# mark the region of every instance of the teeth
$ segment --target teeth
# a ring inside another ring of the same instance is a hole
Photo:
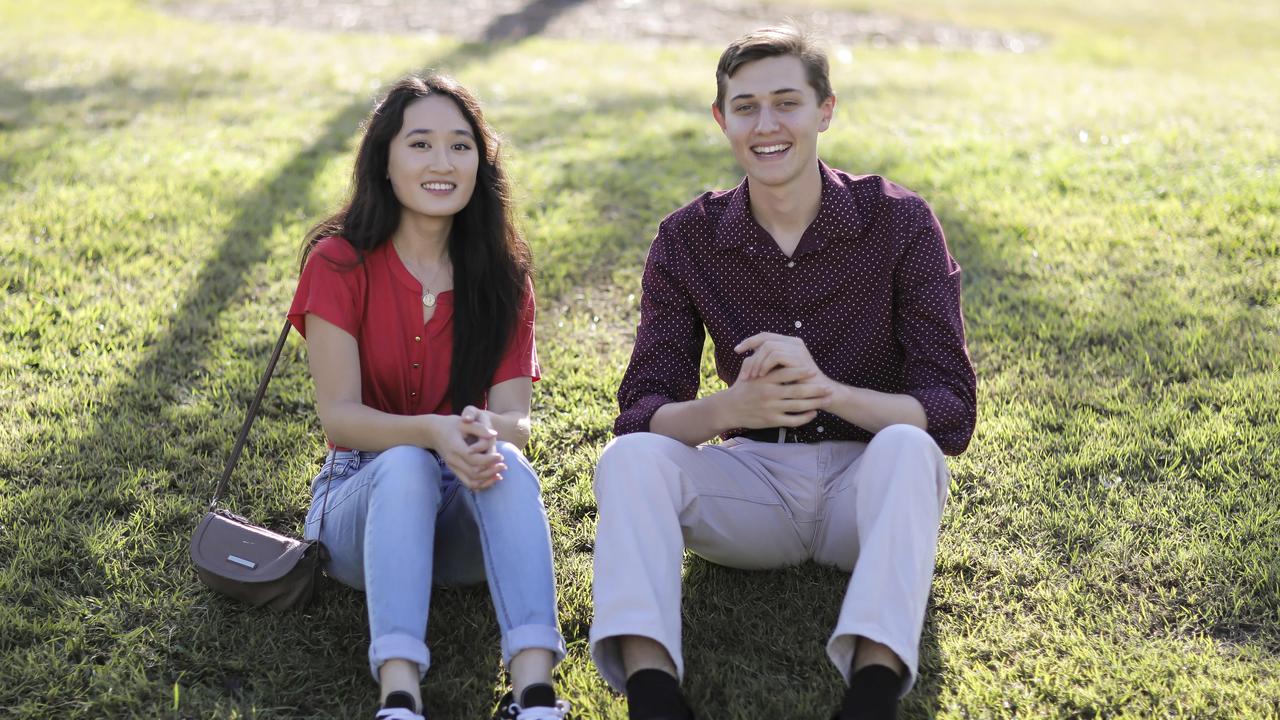
[[[787,143],[758,147],[752,148],[753,152],[760,154],[765,154],[783,151],[791,146]]]
[[[427,190],[450,190],[454,189],[455,185],[451,183],[441,182],[432,182],[430,183],[424,183],[420,186]]]

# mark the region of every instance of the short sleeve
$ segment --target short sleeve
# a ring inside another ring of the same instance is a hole
[[[522,377],[529,377],[535,381],[540,379],[540,367],[537,355],[535,333],[536,304],[531,279],[526,285],[522,307],[512,332],[512,337],[505,354],[494,374],[491,385],[496,385],[507,380]]]
[[[315,245],[302,272],[288,315],[290,323],[305,337],[305,315],[313,314],[335,325],[355,337],[358,333],[361,319],[365,277],[358,253],[344,238],[326,237]]]

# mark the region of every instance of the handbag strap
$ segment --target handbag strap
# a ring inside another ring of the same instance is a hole
[[[248,435],[291,329],[291,323],[286,320],[271,355],[254,397],[248,409],[245,419],[209,505],[208,511],[213,512],[225,492],[231,475],[247,441]],[[334,462],[327,463],[326,488],[317,536],[322,532],[332,478],[332,471],[337,459],[331,455]]]
[[[209,511],[213,511],[224,494],[233,470],[247,441],[248,435],[291,329],[291,323],[286,320],[275,346],[265,371],[261,379],[254,397],[248,409],[246,416],[209,505]]]

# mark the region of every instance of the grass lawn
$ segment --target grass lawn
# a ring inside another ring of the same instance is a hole
[[[187,559],[187,539],[214,483],[293,290],[301,234],[343,196],[359,122],[377,88],[409,68],[446,68],[478,92],[505,138],[525,229],[537,256],[543,381],[536,386],[533,460],[542,473],[556,550],[562,625],[571,650],[558,681],[583,718],[625,718],[625,705],[598,678],[586,655],[594,517],[590,473],[609,432],[637,311],[639,269],[658,220],[702,190],[735,184],[739,173],[708,111],[719,44],[657,47],[542,40],[486,48],[412,37],[325,34],[189,22],[123,0],[18,0],[0,5],[0,717],[24,718],[370,718],[375,690],[367,675],[364,597],[329,581],[310,610],[280,615],[240,608],[202,589]],[[1280,74],[1280,9],[1273,1],[920,0],[911,16],[1040,32],[1053,38],[1045,51],[1019,55],[908,49],[833,48],[833,79],[841,104],[820,149],[835,167],[884,174],[922,193],[937,210],[964,275],[970,349],[979,375],[980,421],[969,452],[955,460],[925,635],[921,683],[905,704],[906,718],[1280,717]],[[725,570],[691,557],[686,568],[687,691],[709,719],[827,718],[841,687],[821,653],[846,583],[839,572],[811,566],[765,574]],[[292,339],[236,479],[233,506],[277,527],[300,528],[310,479],[323,452],[302,342]],[[504,689],[495,622],[485,589],[437,591],[429,631],[435,660],[424,689],[435,718],[480,718]],[[899,3],[866,0],[857,6],[893,10]]]

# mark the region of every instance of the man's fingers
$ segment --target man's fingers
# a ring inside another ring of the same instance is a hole
[[[814,411],[821,409],[821,402],[822,398],[798,398],[794,399],[788,399],[779,401],[771,405],[770,410],[777,412],[781,412],[790,414]]]
[[[784,393],[782,397],[787,400],[806,399],[815,399],[828,397],[832,391],[825,385],[814,383],[799,382],[783,386]]]
[[[783,365],[771,371],[762,377],[766,381],[779,384],[784,384],[799,383],[812,378],[816,377],[817,373],[816,369],[809,367],[799,367]]]
[[[765,342],[778,336],[772,333],[765,332],[754,335],[744,340],[734,348],[734,352],[740,354],[755,349]]]
[[[791,413],[785,413],[778,419],[777,426],[790,427],[798,427],[808,423],[817,417],[817,410],[810,410],[805,412]]]

